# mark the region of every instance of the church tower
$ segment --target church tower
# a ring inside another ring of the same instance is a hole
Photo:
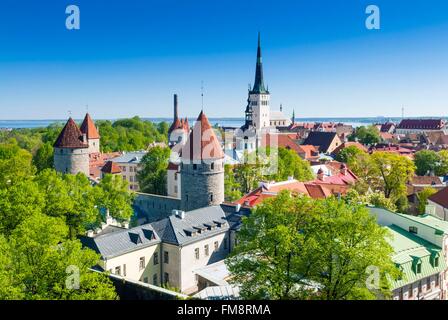
[[[261,38],[259,32],[258,37],[258,42],[257,55],[256,66],[255,81],[252,89],[249,93],[249,99],[250,105],[252,109],[252,123],[256,130],[261,130],[270,126],[270,95],[269,91],[265,88],[263,74],[263,70],[261,48]]]
[[[205,114],[201,112],[195,123],[186,143],[183,147],[181,153],[181,209],[185,211],[189,211],[205,207],[219,205],[224,201],[224,154],[219,141]]]

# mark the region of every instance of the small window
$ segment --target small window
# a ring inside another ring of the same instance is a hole
[[[409,232],[414,234],[418,234],[418,230],[417,227],[413,226],[409,227]]]
[[[195,259],[198,260],[199,260],[200,256],[199,252],[199,248],[195,248]]]
[[[214,193],[210,194],[210,201],[213,202],[213,194]]]
[[[420,274],[422,270],[422,263],[420,262],[419,261],[416,265],[416,273]]]
[[[159,261],[158,263],[159,258],[158,260],[158,254],[159,253],[155,252],[153,258],[153,263],[154,265],[158,265]]]
[[[168,264],[169,262],[169,255],[168,251],[164,251],[164,263]]]
[[[158,283],[158,278],[157,274],[154,274],[153,277],[153,285],[156,285],[157,287]]]
[[[115,269],[115,274],[117,275],[121,275],[121,267],[119,266],[118,265]]]
[[[169,282],[169,274],[165,272],[164,275],[164,283],[166,286]]]
[[[140,257],[139,262],[139,269],[140,271],[145,269],[145,257]]]
[[[212,164],[211,162],[211,170],[214,170],[214,166],[215,167],[213,162]]]
[[[214,250],[215,252],[219,251],[219,243],[220,242],[216,241],[214,243]]]
[[[434,259],[434,266],[437,267],[439,266],[439,256],[436,256]]]
[[[208,244],[204,246],[204,252],[205,256],[209,256],[209,245]]]
[[[197,164],[193,164],[193,170],[197,170]]]
[[[123,267],[123,276],[126,276],[126,264],[124,264]]]

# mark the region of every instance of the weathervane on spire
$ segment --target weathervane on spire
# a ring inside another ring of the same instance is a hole
[[[201,81],[201,108],[202,112],[204,108],[204,92],[203,81]]]

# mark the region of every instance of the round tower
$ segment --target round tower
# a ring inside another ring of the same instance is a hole
[[[181,154],[181,208],[185,211],[189,211],[205,207],[219,205],[224,201],[224,154],[220,144],[205,114],[201,112],[193,128],[185,145],[183,146]]]
[[[66,174],[72,174],[83,173],[87,176],[89,176],[89,146],[86,134],[83,134],[71,117],[68,121],[61,132],[54,145],[54,167],[56,171]]]
[[[100,152],[100,136],[98,130],[95,125],[89,113],[87,113],[82,124],[80,128],[81,132],[86,135],[88,144],[89,146],[89,154],[99,154]]]

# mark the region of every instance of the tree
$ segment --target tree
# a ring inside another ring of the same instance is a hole
[[[393,200],[385,197],[384,193],[376,191],[377,192],[367,192],[361,193],[356,190],[356,188],[352,188],[354,189],[350,189],[344,197],[344,200],[349,204],[356,204],[371,205],[379,208],[383,208],[395,212],[397,211],[397,207]]]
[[[415,168],[413,161],[403,156],[397,154],[384,152],[376,152],[371,155],[365,154],[360,154],[349,164],[351,168],[360,180],[358,184],[364,188],[363,192],[367,192],[367,190],[378,191],[382,192],[386,198],[392,199],[400,211],[404,211],[407,209],[406,188],[406,183],[414,176]]]
[[[439,165],[436,169],[436,170],[435,174],[438,176],[444,176],[448,175],[448,150],[440,150],[438,154],[440,161]]]
[[[296,152],[280,147],[278,150],[278,172],[272,177],[277,181],[284,181],[291,177],[299,181],[309,181],[313,179],[313,174],[309,162],[304,160],[300,158]]]
[[[336,159],[338,161],[344,163],[348,163],[350,162],[359,155],[361,154],[365,154],[365,152],[357,147],[355,146],[350,146],[343,149],[337,154]]]
[[[43,213],[49,216],[56,217],[63,219],[69,228],[71,237],[74,239],[78,234],[82,234],[86,228],[100,223],[101,219],[98,207],[98,194],[97,194],[86,176],[82,174],[74,175],[67,174],[63,175],[51,169],[46,169],[39,174],[36,179],[40,189],[45,195],[45,201]]]
[[[378,295],[383,296],[389,293],[387,275],[395,277],[397,270],[391,259],[392,249],[387,241],[387,231],[379,226],[363,205],[350,205],[333,197],[322,200],[313,200],[304,196],[292,197],[289,192],[283,191],[276,198],[268,199],[258,206],[250,216],[243,219],[242,227],[237,236],[238,244],[226,262],[232,276],[232,282],[241,286],[240,294],[245,299],[323,299],[334,300],[345,299],[374,298]],[[381,271],[380,290],[372,292],[367,289],[368,266],[378,266]]]
[[[45,169],[52,168],[53,168],[53,163],[54,151],[53,147],[51,143],[47,142],[42,145],[37,151],[33,158],[33,163],[37,170],[39,172]]]
[[[352,141],[356,141],[356,140],[366,145],[370,145],[379,143],[381,140],[379,129],[376,126],[372,125],[367,127],[363,126],[356,128],[355,133],[350,136],[350,140]]]
[[[32,157],[31,153],[19,147],[16,142],[11,142],[13,143],[0,144],[0,188],[10,185],[14,184],[23,180],[35,173],[35,167],[31,164]]]
[[[166,195],[167,172],[169,160],[171,152],[170,148],[165,148],[157,146],[150,149],[146,155],[142,158],[141,163],[141,170],[138,172],[137,177],[139,184],[140,188],[142,192],[161,195]]]
[[[436,169],[439,165],[441,160],[439,156],[435,151],[429,150],[421,150],[415,154],[415,158],[414,160],[416,167],[416,171],[417,175],[422,176],[432,173],[435,173]]]
[[[127,181],[122,179],[121,175],[114,175],[106,174],[95,189],[97,192],[96,196],[97,198],[96,202],[98,206],[105,208],[107,212],[109,212],[111,216],[119,220],[129,220],[133,214],[132,203],[135,195],[129,191]]]
[[[30,179],[26,179],[18,182],[8,188],[0,189],[0,233],[4,235],[9,236],[24,219],[30,215],[42,212],[44,205],[44,196],[40,191],[37,184]]]
[[[23,298],[23,294],[18,287],[14,285],[14,276],[12,270],[12,257],[10,248],[6,238],[0,234],[0,300],[18,300]]]
[[[424,188],[423,190],[417,193],[418,205],[418,213],[421,214],[425,214],[426,212],[426,206],[428,203],[428,198],[437,193],[437,190],[433,188]]]
[[[241,186],[236,180],[235,178],[235,174],[232,166],[230,165],[225,165],[224,169],[225,179],[225,200],[231,202],[237,200],[242,197],[242,194],[240,190]]]
[[[25,299],[48,299],[52,300],[85,299],[116,299],[117,297],[112,284],[105,274],[94,273],[88,269],[99,263],[99,256],[89,249],[83,249],[79,240],[69,240],[68,228],[61,219],[39,214],[34,214],[25,219],[12,234],[9,243],[9,249],[11,253],[11,262],[6,270],[4,264],[0,265],[0,272],[8,272],[13,280],[12,290],[19,290]],[[78,278],[79,274],[79,288],[75,288]]]

